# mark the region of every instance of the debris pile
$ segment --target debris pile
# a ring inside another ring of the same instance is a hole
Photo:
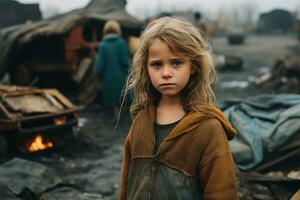
[[[299,94],[300,92],[300,59],[299,55],[293,55],[284,59],[280,59],[276,61],[270,73],[265,74],[257,79],[255,82],[256,86],[260,88],[265,91],[270,91],[276,93],[290,93]]]
[[[42,89],[25,87],[21,87],[0,85],[0,155],[4,156],[11,151],[19,150],[23,152],[33,152],[43,150],[54,147],[58,147],[64,143],[64,140],[73,136],[75,128],[77,125],[78,119],[76,111],[77,109],[68,99],[55,89]]]
[[[262,95],[240,100],[231,100],[219,105],[223,110],[232,124],[237,130],[237,135],[234,139],[230,141],[231,150],[235,161],[239,169],[238,174],[239,185],[240,189],[238,190],[240,199],[274,199],[272,198],[286,199],[291,198],[294,193],[299,189],[300,185],[300,122],[300,95],[284,94],[279,95]]]

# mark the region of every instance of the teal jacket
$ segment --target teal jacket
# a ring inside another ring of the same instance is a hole
[[[101,87],[100,85],[101,90],[102,98],[103,103],[108,105],[115,106],[119,104],[119,100],[121,93],[123,87],[126,81],[129,64],[129,54],[128,47],[125,41],[119,36],[115,34],[110,34],[105,36],[101,42],[100,42],[95,64],[95,72],[98,76],[100,81]]]

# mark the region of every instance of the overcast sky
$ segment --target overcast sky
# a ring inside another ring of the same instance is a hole
[[[300,10],[300,0],[127,0],[127,11],[131,14],[139,18],[143,18],[152,14],[156,12],[162,11],[166,11],[174,9],[183,10],[196,10],[208,13],[214,12],[223,9],[230,9],[235,8],[246,3],[255,4],[258,12],[265,12],[275,8],[283,8],[292,11]],[[86,5],[90,0],[19,0],[19,2],[26,3],[40,3],[40,8],[43,13],[57,11],[61,12],[65,12],[73,9],[82,7]]]

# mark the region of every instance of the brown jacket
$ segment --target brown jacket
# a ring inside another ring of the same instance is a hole
[[[154,136],[153,125],[155,118],[155,107],[142,110],[135,119],[132,125],[126,140],[122,168],[122,177],[119,196],[119,200],[130,199],[203,199],[222,199],[227,200],[236,199],[236,184],[234,164],[227,139],[233,138],[236,133],[224,116],[222,112],[212,105],[207,107],[207,110],[200,112],[192,112],[186,115],[169,134],[161,144],[154,155]]]

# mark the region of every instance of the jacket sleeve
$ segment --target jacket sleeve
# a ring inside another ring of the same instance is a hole
[[[123,69],[123,70],[126,74],[128,73],[129,63],[130,63],[129,52],[128,46],[125,41],[122,40],[121,47],[121,61]]]
[[[235,171],[235,167],[226,135],[222,126],[218,120],[214,120],[209,125],[208,123],[205,129],[208,138],[205,149],[199,164],[199,178],[203,193],[203,199],[208,200],[233,200],[237,199],[237,193]]]
[[[101,76],[102,72],[104,68],[104,57],[105,59],[104,52],[104,47],[102,43],[100,43],[99,46],[95,61],[94,72],[99,76]]]
[[[131,155],[131,138],[130,140],[131,135],[131,131],[130,130],[125,141],[123,156],[122,167],[121,181],[120,186],[119,195],[118,199],[121,200],[126,200],[127,186],[128,178],[128,174],[130,165]]]

